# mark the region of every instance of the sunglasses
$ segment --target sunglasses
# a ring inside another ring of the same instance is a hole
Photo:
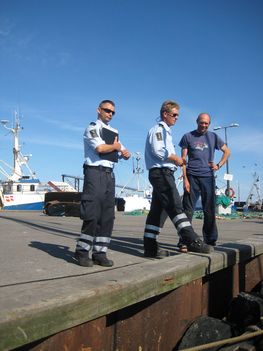
[[[115,111],[113,111],[110,109],[104,108],[100,108],[107,113],[112,113],[113,116],[115,113]]]
[[[174,118],[178,118],[179,115],[176,113],[173,114],[169,112],[167,112],[167,114]]]

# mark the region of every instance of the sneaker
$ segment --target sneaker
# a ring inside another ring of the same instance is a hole
[[[85,253],[77,251],[75,253],[75,258],[80,266],[88,267],[92,267],[93,266],[93,262],[92,259],[89,258],[89,254],[87,253]]]
[[[164,250],[159,248],[158,249],[153,251],[154,250],[147,250],[147,248],[144,252],[144,256],[148,258],[151,258],[162,259],[169,256],[170,255],[168,250]]]
[[[214,250],[215,249],[211,246],[205,243],[200,239],[197,239],[192,242],[192,243],[187,246],[188,251],[190,252],[203,253],[208,254],[213,252]]]
[[[100,265],[106,267],[112,267],[114,263],[112,260],[110,260],[107,258],[105,253],[101,253],[97,254],[94,254],[92,255],[92,259],[94,263],[95,264]]]

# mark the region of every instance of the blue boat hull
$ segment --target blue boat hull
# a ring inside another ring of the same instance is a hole
[[[23,204],[15,205],[5,206],[4,205],[3,210],[7,210],[11,211],[13,210],[18,211],[16,210],[23,211],[38,211],[36,210],[42,211],[44,206],[44,202],[36,202],[34,203]]]

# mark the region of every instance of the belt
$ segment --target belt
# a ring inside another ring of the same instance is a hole
[[[108,173],[110,173],[114,170],[110,167],[107,167],[99,165],[100,166],[90,166],[85,164],[84,167],[85,168],[98,169],[96,170],[102,171]]]
[[[167,167],[154,167],[149,170],[151,173],[151,171],[155,171],[157,170],[163,173],[174,174],[174,173],[176,169],[175,167],[175,169],[171,169]]]

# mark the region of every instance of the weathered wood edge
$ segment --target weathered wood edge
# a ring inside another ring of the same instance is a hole
[[[136,276],[134,273],[134,267],[120,268],[113,273],[111,284],[102,285],[90,293],[77,295],[68,297],[62,297],[62,301],[54,300],[49,301],[44,305],[30,307],[16,311],[10,311],[9,315],[1,318],[0,327],[0,350],[8,350],[43,338],[83,323],[160,294],[167,292],[192,281],[263,253],[263,242],[255,239],[248,241],[242,240],[238,242],[225,244],[210,255],[191,254],[174,256],[161,261],[148,261],[136,267]],[[119,275],[135,276],[135,280],[127,279],[118,280]],[[125,274],[121,274],[121,270],[126,270]]]

